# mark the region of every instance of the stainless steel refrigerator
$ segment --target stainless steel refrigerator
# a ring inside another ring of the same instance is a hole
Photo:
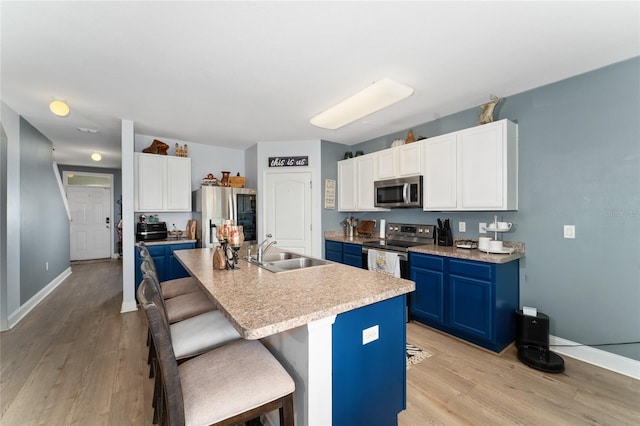
[[[198,221],[197,229],[198,247],[213,247],[216,242],[216,228],[225,220],[232,219],[236,225],[243,226],[245,244],[256,244],[257,218],[256,189],[248,188],[238,188],[214,186],[203,186],[193,192],[193,205],[194,213],[193,218]]]

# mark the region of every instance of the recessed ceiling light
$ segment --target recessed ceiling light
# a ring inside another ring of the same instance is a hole
[[[65,117],[69,115],[70,111],[70,109],[66,102],[58,100],[55,100],[50,103],[49,107],[52,113],[60,117]]]
[[[101,130],[88,128],[78,127],[77,130],[84,133],[96,134],[100,132],[100,131]]]
[[[311,124],[322,128],[334,130],[393,104],[412,95],[414,90],[410,87],[387,78],[376,82],[363,90],[321,113],[317,115],[310,120]]]
[[[95,152],[91,154],[91,158],[92,160],[97,162],[101,160],[102,157],[100,153],[96,152]]]

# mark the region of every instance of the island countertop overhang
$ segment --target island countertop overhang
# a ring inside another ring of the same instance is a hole
[[[314,321],[408,293],[415,290],[415,282],[332,262],[327,265],[280,273],[273,273],[243,260],[239,260],[238,269],[230,270],[214,270],[212,266],[213,248],[174,251],[174,255],[190,274],[200,282],[208,296],[245,339],[258,339],[308,324]]]

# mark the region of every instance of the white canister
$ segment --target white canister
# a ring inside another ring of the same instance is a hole
[[[490,241],[492,241],[492,238],[488,237],[479,237],[478,242],[478,248],[481,250],[488,250]]]
[[[386,229],[386,223],[385,219],[381,219],[380,222],[380,226],[379,237],[382,239],[384,239],[386,234],[385,235]]]
[[[489,244],[489,250],[492,251],[499,252],[503,250],[503,242],[501,241],[490,241]]]

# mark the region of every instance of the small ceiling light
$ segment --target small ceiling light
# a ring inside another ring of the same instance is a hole
[[[311,124],[322,128],[334,130],[393,104],[412,95],[414,90],[410,87],[387,78],[385,78],[375,83],[356,94],[348,98],[336,105],[317,115],[310,120]]]
[[[50,103],[49,107],[52,113],[60,117],[65,117],[69,115],[70,111],[69,107],[66,102],[58,100],[55,100]]]
[[[97,152],[95,152],[91,154],[91,158],[92,160],[97,162],[101,160],[102,158],[101,154]]]

